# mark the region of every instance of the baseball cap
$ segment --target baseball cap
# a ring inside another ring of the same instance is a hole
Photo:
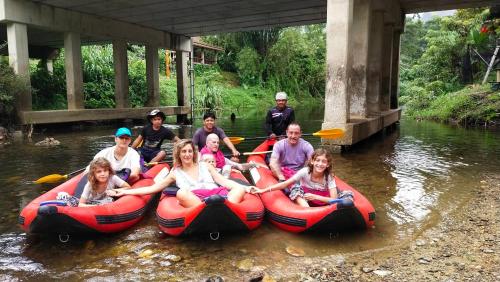
[[[121,128],[120,128],[116,131],[115,136],[118,137],[123,136],[127,136],[131,137],[131,132],[128,128],[124,127],[123,127]]]
[[[277,94],[276,92],[275,100],[287,100],[287,94],[284,92],[278,92]]]
[[[147,117],[149,118],[147,119],[150,119],[156,116],[158,116],[164,120],[166,119],[166,117],[164,113],[158,109],[155,109],[153,110],[149,113]]]

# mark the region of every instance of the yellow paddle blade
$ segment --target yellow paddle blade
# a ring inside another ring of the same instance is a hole
[[[336,128],[334,129],[327,129],[321,130],[312,134],[314,136],[315,136],[326,139],[333,139],[341,137],[344,135],[344,131],[341,129]]]
[[[231,142],[231,143],[236,144],[238,144],[245,140],[245,138],[241,137],[228,137]]]
[[[37,184],[48,183],[56,183],[64,180],[67,179],[68,175],[52,174],[40,178],[33,182]]]

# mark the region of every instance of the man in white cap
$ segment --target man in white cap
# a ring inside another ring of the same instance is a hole
[[[284,92],[277,92],[275,98],[276,102],[276,106],[270,109],[267,114],[265,124],[265,128],[266,132],[271,139],[273,139],[279,136],[285,135],[288,125],[292,123],[295,119],[294,110],[290,107],[287,106],[287,94]]]

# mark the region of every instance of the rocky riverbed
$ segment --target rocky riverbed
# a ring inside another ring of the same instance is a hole
[[[475,196],[466,201],[463,206],[457,206],[454,214],[444,218],[441,223],[408,241],[399,242],[395,245],[381,249],[352,254],[338,255],[316,258],[292,258],[281,267],[269,268],[262,271],[262,275],[254,275],[254,281],[262,280],[267,281],[500,281],[500,175],[485,175],[478,188],[473,186]]]

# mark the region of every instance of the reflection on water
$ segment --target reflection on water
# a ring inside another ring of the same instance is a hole
[[[335,170],[337,175],[366,195],[377,209],[376,227],[365,232],[315,235],[285,233],[266,223],[252,233],[228,236],[214,242],[206,238],[171,238],[159,232],[152,210],[138,225],[123,233],[89,239],[74,239],[68,244],[62,244],[55,240],[48,240],[24,234],[16,225],[18,213],[29,201],[53,187],[28,184],[33,180],[48,174],[70,172],[85,166],[96,152],[113,144],[114,127],[99,127],[77,132],[43,134],[33,137],[35,142],[50,135],[61,141],[62,145],[54,148],[42,148],[25,141],[0,148],[0,184],[2,196],[0,202],[0,280],[23,279],[98,279],[141,280],[149,278],[171,280],[199,280],[214,275],[220,275],[229,280],[241,280],[246,276],[239,270],[246,269],[261,270],[267,268],[278,268],[294,259],[285,250],[290,246],[303,250],[308,257],[361,251],[383,247],[402,240],[406,240],[439,222],[441,218],[452,214],[470,194],[470,187],[478,185],[483,173],[498,173],[500,149],[500,133],[476,129],[466,130],[427,122],[402,121],[399,129],[389,133],[377,135],[344,153],[335,156]],[[223,113],[218,123],[229,136],[253,137],[263,135],[262,123],[265,112],[254,110],[240,110],[234,123],[229,120],[230,113]],[[321,128],[322,112],[315,109],[297,109],[297,120],[301,121],[305,132],[314,132]],[[200,121],[193,127],[167,126],[181,137],[190,137]],[[247,140],[236,146],[240,152],[251,151],[259,142]],[[314,147],[319,146],[320,140],[315,137],[307,137]],[[171,154],[172,145],[168,142],[162,146]],[[132,128],[136,136],[141,128]]]

